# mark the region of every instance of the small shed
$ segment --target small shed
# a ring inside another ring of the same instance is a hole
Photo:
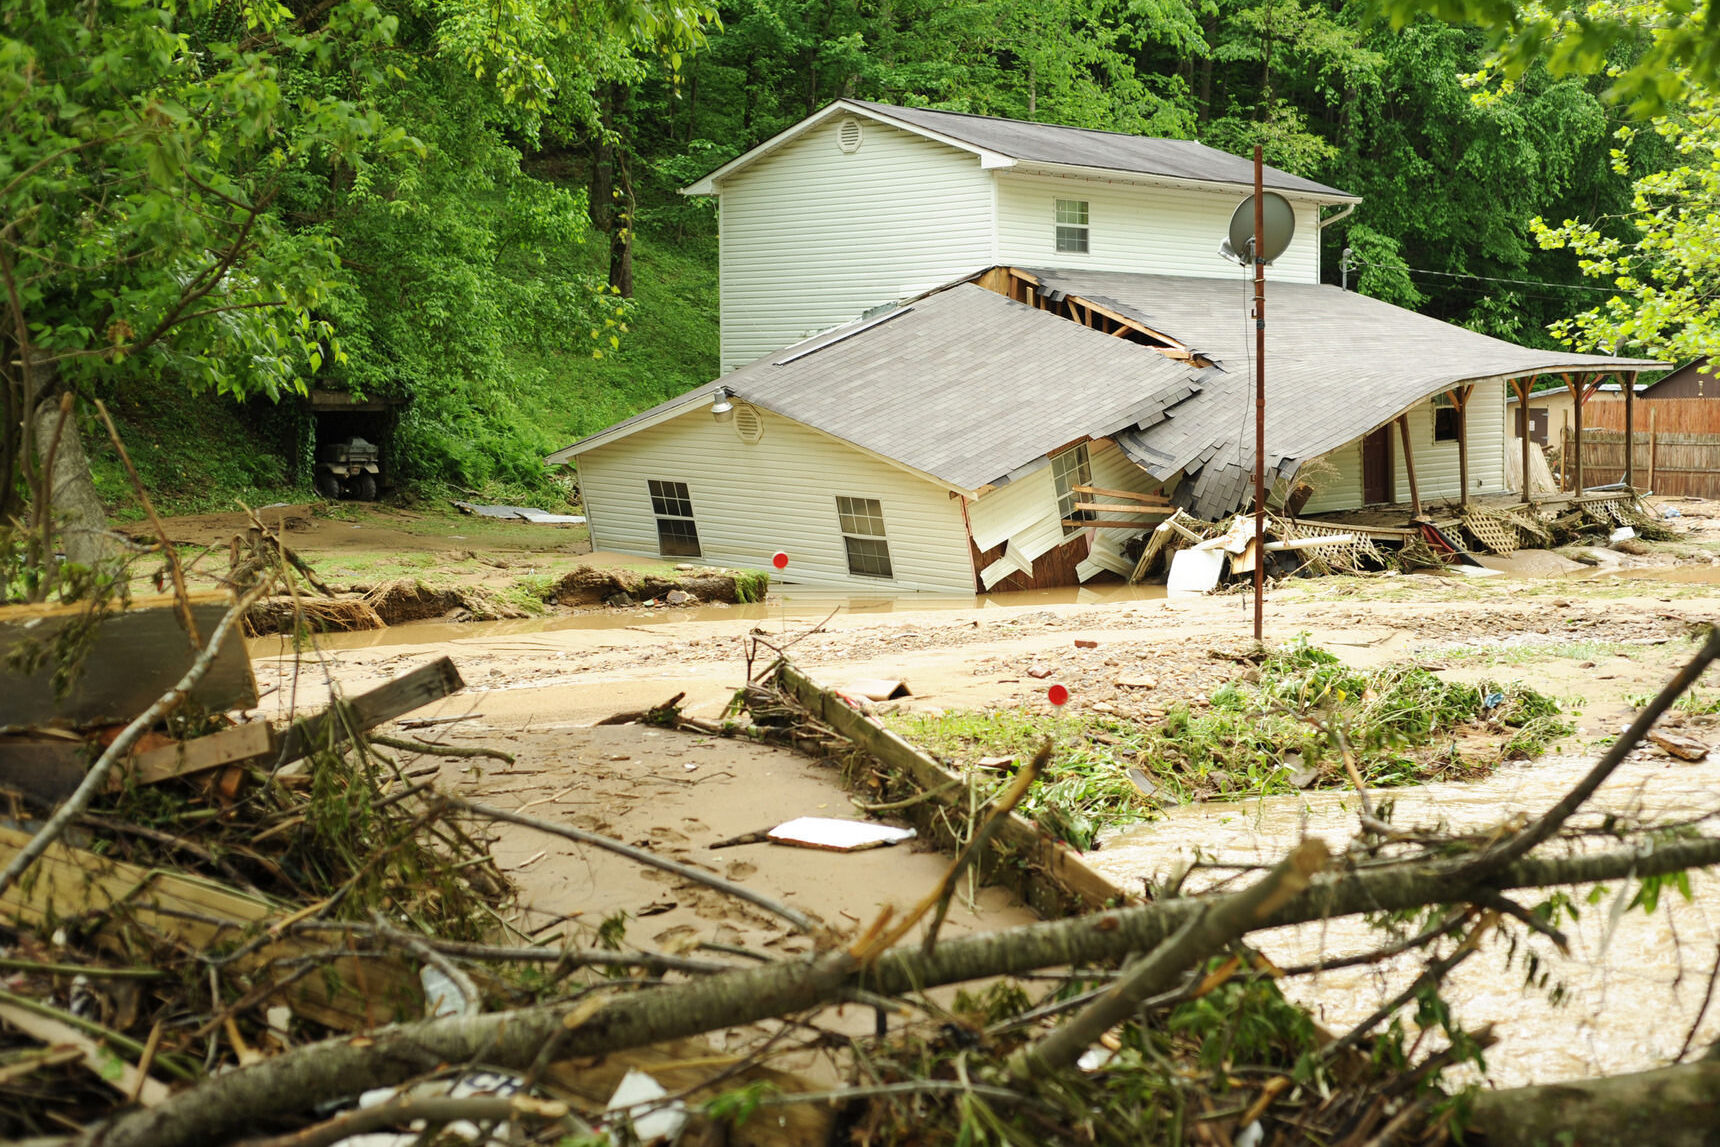
[[[314,388],[304,397],[303,404],[311,417],[309,458],[321,458],[324,447],[345,442],[354,437],[361,438],[378,447],[380,452],[378,486],[386,490],[394,485],[394,438],[402,409],[411,402],[409,398],[363,395],[348,391]]]

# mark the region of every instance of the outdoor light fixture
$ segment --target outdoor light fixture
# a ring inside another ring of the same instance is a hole
[[[713,418],[720,422],[732,419],[734,408],[726,387],[718,387],[714,395],[714,399],[711,411]]]

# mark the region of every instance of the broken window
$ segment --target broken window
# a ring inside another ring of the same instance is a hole
[[[1082,443],[1051,456],[1052,471],[1058,502],[1059,517],[1064,523],[1064,537],[1071,537],[1084,527],[1077,525],[1068,525],[1070,521],[1082,522],[1093,519],[1092,511],[1076,509],[1076,503],[1085,500],[1075,487],[1090,487],[1093,481],[1087,444]]]
[[[683,482],[648,480],[648,487],[657,521],[660,554],[664,556],[689,557],[702,557],[688,486]]]
[[[893,569],[886,539],[881,503],[876,499],[838,496],[836,500],[841,530],[843,534],[850,575],[892,579]]]
[[[1055,250],[1060,253],[1089,253],[1089,201],[1055,199]]]

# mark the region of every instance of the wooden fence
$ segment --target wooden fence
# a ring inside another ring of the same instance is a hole
[[[1720,433],[1668,432],[1639,429],[1633,435],[1634,484],[1658,494],[1720,498]],[[1620,430],[1584,428],[1583,437],[1583,479],[1586,486],[1598,486],[1622,481],[1625,455],[1624,432]],[[1572,432],[1566,430],[1563,457],[1572,457]]]
[[[1641,433],[1652,429],[1660,433],[1720,436],[1720,401],[1713,398],[1648,399],[1640,397],[1634,404],[1634,430]],[[1624,402],[1622,398],[1597,395],[1584,405],[1584,429],[1608,430],[1620,432],[1624,430]]]

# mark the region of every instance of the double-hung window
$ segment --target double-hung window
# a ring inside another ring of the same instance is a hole
[[[1065,522],[1090,520],[1094,516],[1091,511],[1076,509],[1076,503],[1091,500],[1079,492],[1075,487],[1090,487],[1093,480],[1087,444],[1082,443],[1051,456],[1051,463],[1060,520]],[[1084,526],[1064,524],[1064,538],[1080,532]]]
[[[851,575],[889,579],[894,575],[886,535],[880,500],[839,496],[836,500],[839,520],[847,555],[848,568]]]
[[[667,557],[701,557],[701,550],[688,487],[685,482],[649,480],[648,485],[653,511],[656,517],[660,554]]]
[[[1060,198],[1055,200],[1055,250],[1059,253],[1071,253],[1086,254],[1090,252],[1089,233],[1089,201],[1072,200]]]

